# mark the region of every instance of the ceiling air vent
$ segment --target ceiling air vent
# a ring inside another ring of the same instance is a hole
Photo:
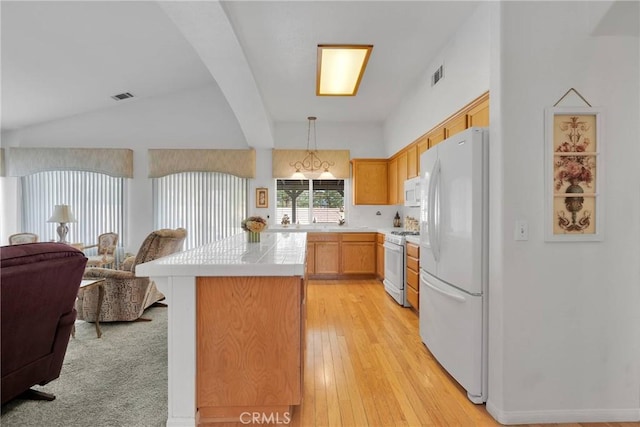
[[[134,97],[134,95],[128,92],[124,92],[126,93],[123,93],[112,96],[111,97],[117,101],[118,101]]]
[[[431,86],[433,86],[439,82],[443,77],[443,66],[441,65],[435,72],[432,76],[432,81]]]

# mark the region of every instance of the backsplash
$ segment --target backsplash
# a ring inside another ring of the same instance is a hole
[[[402,219],[403,217],[403,206],[373,205],[352,205],[348,207],[346,226],[357,227],[364,226],[378,228],[393,228],[393,219],[397,211]],[[380,215],[375,214],[380,211]]]

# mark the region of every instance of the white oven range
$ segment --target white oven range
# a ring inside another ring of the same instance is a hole
[[[406,299],[405,278],[405,235],[418,235],[418,232],[404,231],[393,231],[390,233],[386,233],[384,246],[385,250],[384,273],[385,278],[383,282],[386,292],[400,305],[406,307],[410,306]]]

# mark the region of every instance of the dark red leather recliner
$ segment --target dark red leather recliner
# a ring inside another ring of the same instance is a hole
[[[0,255],[1,381],[0,395],[2,405],[27,391],[35,384],[43,385],[59,377],[72,328],[76,318],[74,304],[87,260],[83,253],[66,244],[58,243],[33,243],[20,245],[0,247]],[[40,392],[40,398],[52,401],[55,396]]]

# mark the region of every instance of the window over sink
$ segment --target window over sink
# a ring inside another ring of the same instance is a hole
[[[329,223],[336,223],[345,218],[345,206],[344,199],[345,185],[344,180],[328,179],[278,179],[276,183],[276,221],[280,221],[284,214],[288,215],[292,224]]]

